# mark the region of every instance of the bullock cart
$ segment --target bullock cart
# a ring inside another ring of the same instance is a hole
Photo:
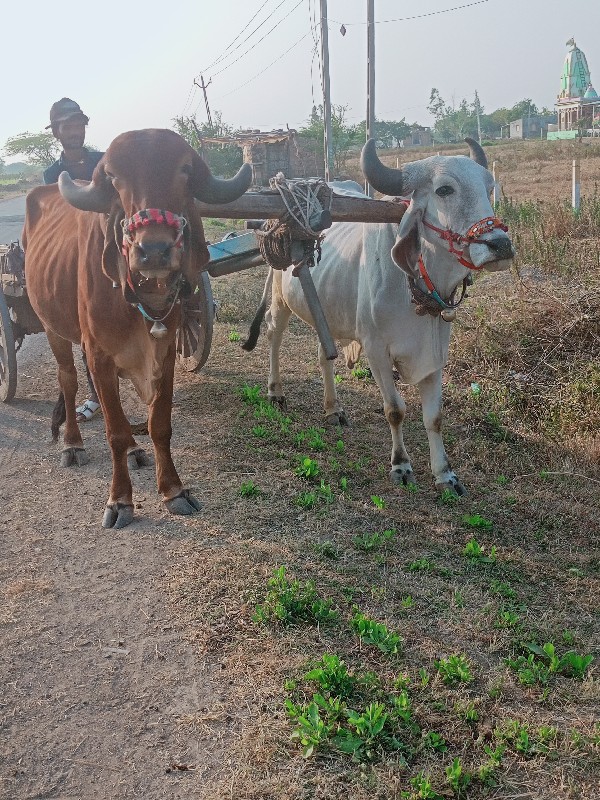
[[[187,371],[199,371],[207,360],[211,350],[215,306],[209,277],[218,277],[272,262],[272,258],[265,250],[265,233],[275,232],[282,223],[289,233],[288,262],[299,276],[313,316],[319,337],[329,358],[334,359],[337,354],[313,284],[309,269],[315,262],[314,248],[323,233],[334,221],[399,222],[405,209],[402,205],[388,201],[366,199],[337,195],[320,179],[289,181],[273,179],[271,189],[247,192],[236,201],[223,205],[213,205],[196,201],[202,217],[248,220],[248,231],[239,235],[230,234],[221,241],[209,245],[210,262],[193,295],[182,299],[182,323],[177,335],[176,345],[179,364]],[[17,384],[17,354],[26,335],[43,332],[43,328],[28,300],[25,279],[23,252],[18,241],[0,247],[0,401],[9,402],[14,398]]]
[[[299,278],[317,333],[328,359],[333,360],[338,356],[310,272],[320,258],[320,243],[324,232],[335,221],[350,222],[399,223],[406,209],[405,205],[392,201],[346,196],[335,191],[335,186],[326,184],[322,179],[287,180],[280,174],[270,180],[270,190],[250,191],[225,206],[218,206],[197,202],[197,208],[202,217],[218,217],[226,219],[246,219],[250,231],[240,235],[230,234],[217,244],[209,245],[210,261],[207,269],[210,276],[218,277],[266,263],[278,270],[293,266],[293,274]],[[337,185],[343,190],[343,181]]]

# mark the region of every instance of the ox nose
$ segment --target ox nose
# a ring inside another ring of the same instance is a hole
[[[485,240],[485,244],[498,260],[513,259],[515,254],[511,240],[506,236],[497,236]]]
[[[136,256],[136,260],[140,269],[149,270],[159,270],[164,269],[170,266],[171,254],[173,247],[173,242],[146,242],[144,243],[136,243],[135,250]]]

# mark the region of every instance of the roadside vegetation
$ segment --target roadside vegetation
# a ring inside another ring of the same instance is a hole
[[[266,399],[266,337],[253,355],[240,359],[238,347],[262,290],[263,273],[214,281],[219,304],[218,360],[204,368],[218,404],[224,405],[222,390],[236,398],[217,424],[224,460],[235,464],[230,489],[211,504],[227,519],[198,555],[188,548],[170,585],[174,611],[208,660],[220,664],[229,689],[203,713],[184,721],[193,731],[220,730],[214,719],[233,718],[240,737],[222,744],[236,769],[223,771],[210,790],[253,798],[370,798],[414,800],[506,798],[585,799],[595,797],[600,769],[599,499],[600,361],[599,200],[591,193],[575,215],[566,200],[522,201],[505,198],[499,211],[508,221],[520,254],[511,273],[478,277],[455,325],[451,357],[445,376],[445,437],[453,464],[470,491],[465,497],[434,493],[428,473],[428,451],[415,391],[403,388],[409,407],[405,436],[417,471],[418,487],[394,488],[388,482],[389,433],[367,362],[351,373],[338,362],[338,390],[354,425],[349,429],[321,428],[321,390],[313,334],[293,320],[282,357],[289,411],[275,409]],[[230,356],[238,366],[238,375],[222,376]]]

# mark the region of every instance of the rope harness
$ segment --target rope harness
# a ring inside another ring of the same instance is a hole
[[[442,299],[428,273],[421,254],[418,261],[420,275],[427,289],[426,293],[417,284],[415,278],[409,276],[409,283],[413,300],[416,305],[416,313],[421,316],[428,314],[432,316],[441,315],[442,319],[449,322],[454,320],[456,316],[456,309],[467,296],[467,289],[473,282],[472,275],[467,275],[463,281],[461,294],[458,300],[454,302],[455,289],[447,300]],[[464,248],[471,244],[486,244],[485,240],[478,238],[483,234],[491,232],[497,228],[507,233],[509,227],[498,218],[494,216],[484,218],[471,226],[465,235],[459,234],[449,229],[442,229],[424,220],[423,225],[437,233],[441,239],[449,243],[449,252],[454,255],[460,264],[473,271],[480,271],[484,266],[476,266],[464,256]],[[400,201],[408,208],[410,201],[404,199]],[[464,247],[463,249],[456,249],[456,245]]]
[[[281,172],[270,180],[270,188],[279,192],[287,211],[280,219],[269,220],[256,233],[259,250],[266,263],[274,269],[285,270],[289,265],[295,264],[294,275],[299,266],[306,264],[311,267],[320,262],[321,254],[322,230],[330,225],[331,221],[330,211],[333,193],[324,180],[318,178],[305,180],[287,180]]]
[[[132,235],[138,229],[157,224],[174,228],[177,233],[174,242],[163,249],[164,256],[173,248],[184,250],[183,230],[188,223],[184,217],[162,209],[149,208],[138,211],[131,217],[122,220],[123,240],[121,251],[127,265],[126,282],[134,298],[132,305],[137,308],[145,319],[153,323],[150,333],[156,338],[163,338],[167,330],[163,322],[169,315],[178,301],[182,289],[185,283],[183,275],[179,273],[171,288],[169,295],[170,304],[165,314],[159,318],[149,314],[138,297],[131,273],[129,260],[130,250],[136,243]]]

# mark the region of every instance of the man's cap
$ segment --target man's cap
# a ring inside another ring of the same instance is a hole
[[[67,97],[63,97],[58,101],[53,104],[50,110],[50,125],[46,126],[46,130],[51,128],[59,123],[76,116],[81,116],[86,124],[89,122],[89,118],[82,111],[79,104]]]

